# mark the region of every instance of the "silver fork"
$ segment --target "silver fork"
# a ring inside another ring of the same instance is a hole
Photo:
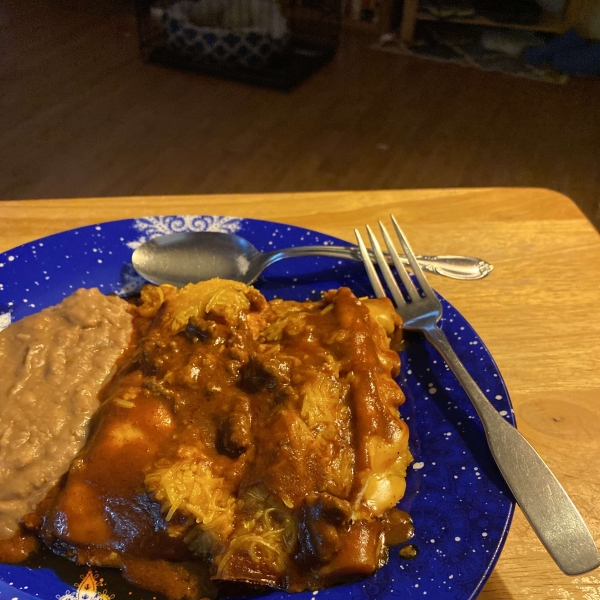
[[[472,403],[482,422],[489,447],[500,471],[529,522],[549,553],[566,575],[579,575],[600,567],[600,555],[592,537],[581,516],[563,488],[546,464],[524,437],[497,412],[470,375],[452,348],[447,338],[437,324],[442,314],[442,306],[423,274],[407,241],[394,216],[392,221],[401,245],[421,289],[421,295],[407,273],[384,225],[379,221],[382,234],[409,301],[404,296],[388,265],[381,248],[371,229],[367,224],[368,235],[379,266],[393,298],[397,311],[403,319],[403,329],[422,331],[427,340],[436,348],[454,373]],[[386,294],[359,231],[355,230],[363,261],[376,296],[383,298]]]

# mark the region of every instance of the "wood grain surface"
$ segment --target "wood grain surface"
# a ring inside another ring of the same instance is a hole
[[[298,194],[173,196],[15,201],[0,203],[0,251],[69,228],[109,220],[159,214],[216,214],[268,219],[315,229],[353,241],[353,229],[395,213],[418,254],[469,254],[487,259],[496,267],[488,278],[475,282],[460,282],[432,276],[431,283],[460,310],[481,336],[497,362],[508,387],[520,429],[548,463],[571,496],[600,545],[600,338],[600,236],[569,198],[545,189],[500,188],[492,189],[465,189],[304,193]],[[543,548],[518,508],[503,553],[480,597],[485,600],[502,600],[528,598],[559,600],[600,600],[600,571],[573,578],[562,575]]]

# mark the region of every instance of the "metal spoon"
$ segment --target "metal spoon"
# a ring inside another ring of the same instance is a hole
[[[135,250],[132,257],[133,266],[140,275],[149,281],[158,284],[168,283],[178,287],[218,277],[250,284],[255,281],[265,268],[284,258],[307,256],[322,256],[361,261],[359,247],[327,246],[309,246],[290,248],[266,253],[260,252],[245,239],[234,234],[211,232],[187,232],[170,234],[150,239]],[[490,264],[478,258],[459,256],[419,256],[418,260],[423,270],[456,279],[472,280],[481,279],[490,273],[493,268]]]

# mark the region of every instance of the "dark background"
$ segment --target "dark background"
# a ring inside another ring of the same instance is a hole
[[[476,186],[539,186],[555,189],[571,197],[597,225],[600,178],[600,80],[574,79],[561,86],[369,50],[374,35],[345,30],[336,58],[290,94],[145,64],[140,60],[132,4],[126,0],[4,0],[0,5],[0,199],[153,194],[173,194]]]

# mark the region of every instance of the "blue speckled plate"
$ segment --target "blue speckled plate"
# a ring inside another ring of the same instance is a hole
[[[292,596],[296,600],[306,600],[315,596],[324,600],[382,600],[421,598],[462,600],[477,597],[498,558],[512,518],[514,503],[496,468],[486,444],[482,427],[469,401],[440,356],[419,336],[413,337],[402,356],[401,382],[407,399],[400,412],[409,424],[414,462],[409,469],[406,495],[399,506],[410,512],[415,522],[418,557],[411,561],[401,560],[396,549],[391,551],[389,563],[370,578],[352,584]],[[142,285],[130,264],[131,251],[148,238],[174,231],[203,230],[237,232],[262,250],[310,244],[349,244],[314,231],[259,220],[205,216],[168,216],[111,222],[68,231],[26,244],[0,255],[0,327],[57,302],[77,288],[98,286],[104,293],[132,294]],[[346,284],[359,296],[373,293],[360,263],[321,258],[297,258],[273,264],[256,285],[267,298],[317,299],[322,291]],[[88,570],[52,556],[40,559],[29,567],[0,565],[0,596],[2,600],[42,598],[46,600],[84,598],[83,587],[76,589]],[[461,359],[502,415],[514,423],[507,391],[493,359],[471,326],[449,303],[442,299],[444,314],[441,325]],[[101,590],[120,598],[159,598],[154,594],[123,585],[110,569],[91,574],[95,582],[88,590],[87,600],[101,600]],[[290,599],[288,594],[277,592],[268,594],[269,600]]]

